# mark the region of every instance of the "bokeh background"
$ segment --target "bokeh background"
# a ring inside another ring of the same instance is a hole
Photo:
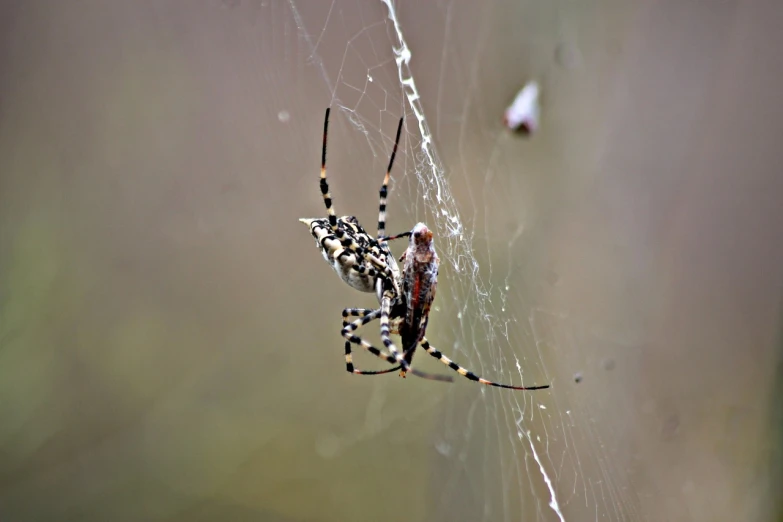
[[[323,215],[317,181],[323,109],[333,104],[329,162],[338,212],[356,213],[363,223],[374,223],[377,193],[397,117],[405,110],[409,129],[416,127],[399,85],[392,46],[397,44],[384,4],[372,1],[298,2],[240,0],[132,2],[0,2],[0,521],[172,521],[559,520],[534,455],[541,457],[566,520],[779,520],[781,445],[781,289],[783,285],[783,106],[780,102],[782,8],[777,1],[397,2],[399,21],[413,54],[411,66],[454,200],[475,240],[476,257],[490,286],[510,285],[507,304],[521,340],[514,354],[531,365],[524,382],[553,382],[552,391],[514,398],[461,381],[449,386],[412,379],[353,377],[344,372],[338,315],[344,306],[372,306],[373,300],[344,286],[323,262],[298,218]],[[408,129],[395,175],[390,229],[439,213],[416,180],[416,131]],[[458,321],[456,304],[475,289],[446,266],[429,336],[448,346],[481,338],[485,327]],[[542,130],[529,139],[511,136],[501,127],[502,110],[531,77],[542,82]],[[520,378],[512,362],[479,348],[461,355],[489,377]],[[534,441],[517,437],[520,411]],[[436,372],[438,364],[418,357],[421,367]],[[351,81],[372,72],[372,84]],[[363,366],[379,366],[358,354]]]

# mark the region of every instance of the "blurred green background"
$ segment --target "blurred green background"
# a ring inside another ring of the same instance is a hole
[[[298,218],[323,215],[317,181],[323,108],[334,105],[329,162],[338,213],[354,213],[366,224],[375,222],[377,191],[403,101],[391,47],[397,43],[383,3],[352,0],[331,2],[236,1],[86,2],[5,2],[0,7],[0,521],[172,521],[557,520],[531,447],[516,434],[522,416],[568,520],[774,520],[780,497],[780,408],[783,176],[780,36],[783,8],[771,0],[712,2],[398,2],[400,22],[413,53],[411,65],[458,207],[470,230],[492,301],[509,307],[509,340],[525,368],[525,383],[553,382],[552,392],[514,397],[459,381],[450,387],[413,379],[351,377],[344,370],[338,315],[344,306],[373,306],[372,297],[352,292],[327,268]],[[448,354],[457,342],[480,345],[456,358],[490,378],[520,381],[512,357],[488,352],[483,324],[457,317],[461,301],[473,317],[472,287],[445,264],[429,337]],[[437,213],[416,185],[416,120],[406,111],[408,131],[394,175],[391,231]],[[544,106],[541,131],[527,141],[509,136],[500,124],[502,111],[525,81],[541,80]],[[359,353],[356,364],[376,368],[377,363]],[[435,372],[438,364],[417,357],[422,367]],[[453,238],[439,238],[442,258]]]

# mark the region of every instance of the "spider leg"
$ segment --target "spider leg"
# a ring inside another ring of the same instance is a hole
[[[393,149],[387,169],[380,191],[378,230],[378,236],[379,238],[385,235],[386,208],[388,191],[388,186],[390,178],[390,172],[392,168],[396,154],[403,124],[403,119],[401,116],[399,122]]]
[[[357,308],[348,308],[343,310],[343,331],[347,329],[352,332],[376,319],[380,316],[380,310]],[[345,352],[346,370],[350,373],[362,375],[377,375],[389,373],[399,370],[401,368],[399,365],[387,370],[375,371],[370,371],[358,370],[353,365],[350,340],[346,340],[345,345]],[[382,358],[388,358],[390,356],[370,346],[373,350],[377,350],[377,354],[371,350],[372,353]],[[360,318],[350,324],[347,320],[348,317],[357,317]]]
[[[328,187],[326,168],[326,160],[328,129],[330,110],[328,106],[325,112],[323,135],[322,155],[320,177],[320,188],[328,216],[329,227],[336,238],[342,243],[346,240],[347,233],[338,226],[338,221],[333,206],[333,201]],[[347,238],[351,241],[353,239]]]
[[[405,373],[409,372],[421,378],[432,380],[447,382],[453,382],[453,378],[449,376],[425,373],[411,367],[406,358],[408,351],[402,355],[395,346],[390,337],[390,309],[391,299],[387,293],[382,299],[380,313],[380,337],[386,349],[391,353],[392,363],[395,362],[401,366],[401,374],[404,378]]]
[[[551,385],[525,386],[526,387],[501,384],[481,378],[472,372],[462,367],[444,355],[435,348],[431,346],[425,337],[420,341],[421,346],[432,356],[447,366],[461,375],[473,381],[490,386],[518,390],[532,390],[547,389]]]
[[[344,325],[341,331],[341,335],[346,338],[346,369],[351,373],[357,373],[352,364],[352,357],[350,353],[350,344],[355,344],[363,348],[377,357],[393,364],[397,362],[395,358],[390,354],[375,347],[367,341],[356,335],[353,332],[362,326],[376,319],[380,316],[380,310],[374,310],[366,315],[351,323]],[[377,373],[384,373],[399,370],[401,366],[397,366],[389,370]],[[344,318],[346,313],[352,309],[346,309],[344,312]],[[361,373],[365,374],[367,373],[361,370]]]
[[[327,108],[325,114],[323,136],[322,156],[320,180],[320,188],[327,211],[330,225],[333,231],[337,231],[337,219],[332,204],[332,200],[327,181],[326,174],[326,161],[327,139],[330,108]]]
[[[322,155],[320,177],[320,189],[323,197],[327,212],[329,225],[331,230],[338,240],[344,241],[346,235],[345,231],[338,227],[338,221],[333,206],[333,201],[328,187],[326,168],[326,160],[328,129],[330,110],[328,106],[325,112],[323,135]]]
[[[405,237],[410,237],[411,233],[411,231],[407,231],[396,235],[390,236],[382,236],[378,237],[379,241],[386,242]]]

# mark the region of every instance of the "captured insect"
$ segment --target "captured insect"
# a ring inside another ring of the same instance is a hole
[[[321,191],[328,214],[327,218],[300,219],[308,228],[324,258],[348,285],[362,292],[375,292],[380,308],[347,308],[342,311],[343,323],[341,334],[346,340],[345,349],[346,370],[350,373],[368,375],[384,374],[399,370],[402,377],[409,373],[425,379],[451,382],[453,377],[426,373],[411,367],[414,351],[419,344],[429,354],[462,376],[485,385],[520,390],[549,389],[549,385],[525,387],[502,384],[484,379],[457,364],[430,345],[425,336],[430,310],[436,293],[439,259],[434,248],[432,233],[423,222],[415,225],[411,231],[393,236],[385,236],[387,198],[390,175],[399,142],[403,120],[399,123],[390,160],[380,191],[378,233],[374,238],[365,231],[353,216],[336,217],[326,177],[326,154],[329,114],[328,108],[325,115],[320,183]],[[360,346],[374,355],[395,366],[386,370],[370,371],[356,369],[353,364],[351,344]],[[355,331],[375,320],[380,320],[380,337],[385,349],[379,349],[357,335]],[[401,273],[387,242],[404,237],[409,238],[409,245],[400,258],[404,268]],[[391,334],[400,335],[403,348],[401,353],[391,339]]]

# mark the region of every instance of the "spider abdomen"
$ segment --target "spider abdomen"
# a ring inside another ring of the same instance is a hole
[[[317,246],[325,259],[345,283],[359,291],[369,293],[375,292],[380,297],[382,290],[378,284],[379,278],[378,270],[361,255],[356,249],[356,245],[379,261],[379,268],[387,265],[394,275],[399,272],[396,262],[387,247],[378,243],[375,239],[368,235],[353,216],[345,216],[337,219],[336,231],[331,228],[328,218],[299,219],[308,226]]]

